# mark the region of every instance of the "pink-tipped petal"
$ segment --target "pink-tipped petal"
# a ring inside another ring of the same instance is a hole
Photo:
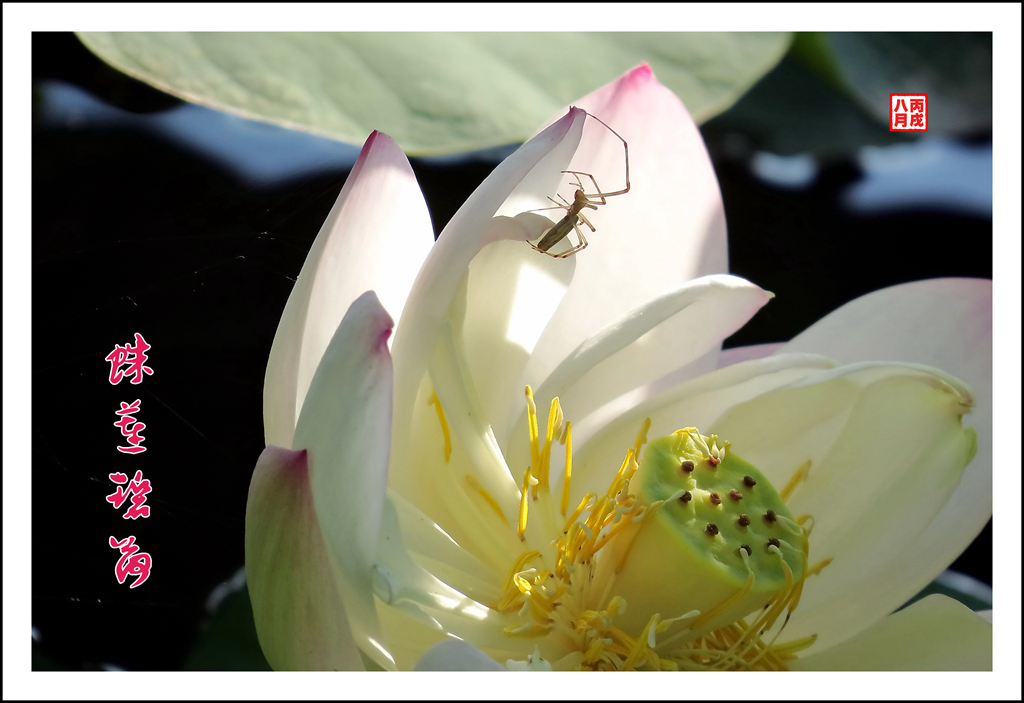
[[[329,344],[314,375],[295,429],[295,447],[307,449],[314,504],[326,544],[340,568],[342,593],[357,642],[365,652],[383,666],[394,666],[383,654],[373,599],[372,576],[386,490],[392,407],[392,367],[387,341],[393,322],[371,290],[354,300]]]
[[[819,653],[799,659],[791,664],[792,669],[816,671],[992,671],[992,623],[951,598],[936,594],[927,597],[887,617],[853,638]]]
[[[286,305],[272,347],[265,380],[264,409],[266,443],[291,447],[294,427],[313,374],[336,328],[352,302],[367,290],[375,290],[384,308],[397,320],[401,315],[413,282],[433,243],[431,220],[415,177],[406,156],[388,136],[374,131],[368,139],[337,200],[313,244]]]
[[[643,65],[579,101],[577,105],[605,122],[628,142],[631,191],[608,198],[606,204],[585,212],[597,231],[585,231],[591,246],[577,254],[574,283],[544,333],[525,371],[536,386],[580,343],[646,301],[679,284],[707,274],[727,272],[726,228],[724,210],[715,174],[699,131],[680,100],[656,80],[648,66]],[[597,120],[589,119],[571,168],[593,174],[604,192],[624,188],[625,162],[622,142]],[[568,176],[559,192],[571,200],[573,190]],[[587,193],[594,188],[584,177]]]
[[[307,466],[307,453],[268,446],[258,460],[249,489],[245,527],[246,575],[258,637],[265,656],[275,670],[363,670],[360,656],[351,632],[336,578],[336,567],[323,539],[313,502]]]

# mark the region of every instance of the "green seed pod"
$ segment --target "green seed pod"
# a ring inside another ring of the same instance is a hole
[[[790,584],[798,582],[804,575],[806,533],[796,523],[778,492],[757,468],[725,449],[718,449],[717,438],[681,431],[648,442],[634,484],[639,486],[638,496],[644,504],[665,503],[639,526],[630,547],[618,557],[620,568],[611,591],[625,599],[628,607],[622,618],[623,629],[642,628],[656,612],[664,621],[698,610],[701,614],[674,625],[672,631],[689,626],[702,633],[722,627],[764,607],[788,582],[783,560],[790,570]]]

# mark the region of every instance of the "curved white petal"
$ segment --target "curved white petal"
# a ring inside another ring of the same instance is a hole
[[[387,497],[395,508],[403,541],[409,555],[428,571],[470,598],[480,602],[497,602],[501,595],[501,584],[506,574],[502,567],[507,565],[491,565],[477,558],[428,516],[406,499],[390,490]]]
[[[429,378],[433,381],[435,390],[446,414],[451,434],[459,438],[459,449],[468,453],[466,459],[470,468],[469,472],[500,504],[509,505],[517,503],[519,494],[518,485],[509,469],[484,412],[479,394],[466,366],[465,359],[450,327],[446,327],[442,332],[438,345],[431,357]]]
[[[480,450],[470,451],[460,434],[448,428],[451,452],[446,460],[445,438],[435,405],[431,405],[432,378],[426,375],[411,409],[412,416],[409,430],[404,439],[404,448],[394,445],[389,474],[389,487],[392,492],[414,505],[474,557],[503,575],[507,569],[509,556],[521,547],[514,530],[509,528],[516,518],[519,500],[508,496],[487,494],[495,503],[491,505],[479,489],[484,487],[479,478],[481,469],[473,462]],[[393,458],[402,450],[408,458],[407,462],[398,462]],[[469,443],[482,443],[483,437],[469,437]]]
[[[471,261],[483,247],[494,241],[525,236],[525,230],[504,217],[495,222],[496,215],[517,214],[502,211],[510,200],[521,202],[523,209],[539,204],[577,148],[585,117],[579,110],[570,110],[567,114],[525,144],[500,164],[481,184],[448,223],[421,268],[412,287],[408,312],[400,322],[394,345],[396,372],[400,381],[408,374],[412,384],[418,382],[424,367],[423,352],[432,348]]]
[[[732,443],[731,451],[757,466],[779,491],[805,462],[810,462],[809,474],[786,501],[795,516],[810,514],[814,520],[810,543],[810,560],[834,559],[829,567],[806,583],[801,602],[788,624],[787,638],[817,634],[816,651],[852,636],[908,600],[947,565],[945,551],[928,548],[927,528],[952,494],[975,450],[975,432],[961,426],[961,416],[970,409],[970,392],[955,379],[929,367],[895,364],[858,364],[815,373],[729,409],[709,429]]]
[[[713,275],[686,282],[644,303],[582,343],[554,369],[547,379],[534,393],[539,407],[546,407],[556,396],[577,424],[589,418],[592,429],[600,420],[589,415],[627,392],[642,388],[672,372],[684,369],[692,371],[694,362],[719,349],[722,340],[737,330],[771,298],[770,294],[745,279],[727,275]],[[526,416],[522,411],[514,436],[525,436]]]
[[[873,292],[845,305],[824,318],[784,346],[779,353],[809,351],[827,355],[846,363],[871,360],[905,361],[933,366],[967,382],[973,392],[975,404],[963,423],[977,430],[977,453],[945,508],[931,523],[922,537],[926,551],[944,554],[943,560],[948,564],[966,549],[991,517],[993,484],[992,467],[992,282],[980,279],[935,279],[904,284]],[[915,554],[909,551],[904,557],[912,560]]]
[[[363,666],[351,631],[338,587],[336,566],[324,542],[311,495],[306,452],[268,446],[261,455],[254,470],[248,496],[245,527],[245,554],[246,576],[257,633],[264,654],[274,670],[361,670]]]
[[[510,659],[521,660],[526,658],[532,650],[532,644],[521,639],[510,638],[503,633],[501,626],[495,627],[491,625],[484,627],[470,628],[471,634],[458,634],[459,628],[454,626],[451,634],[435,631],[402,610],[386,606],[377,601],[379,617],[386,631],[398,634],[388,646],[400,671],[412,670],[416,664],[431,647],[452,637],[460,637],[482,651],[494,661],[502,662]]]
[[[373,607],[371,578],[386,489],[391,419],[392,368],[387,342],[393,323],[371,290],[353,302],[327,348],[314,375],[295,430],[294,446],[308,450],[308,459],[314,503],[326,544],[340,566],[342,591],[357,642],[380,666],[389,666],[376,649],[363,646],[367,638],[380,639]]]
[[[744,361],[763,358],[780,351],[784,344],[782,343],[763,343],[765,344],[752,345],[721,350],[718,360],[718,368],[720,368]]]
[[[792,354],[735,364],[674,386],[623,411],[615,421],[603,427],[596,434],[585,422],[573,427],[574,446],[579,447],[574,452],[571,495],[573,501],[579,501],[588,491],[605,490],[628,449],[633,446],[638,430],[646,417],[653,421],[647,436],[651,438],[666,435],[685,426],[696,426],[703,431],[731,407],[824,369],[831,369],[835,363],[823,357],[805,354]],[[570,418],[573,411],[569,408],[565,410]]]
[[[396,320],[400,317],[414,279],[433,242],[431,222],[420,190],[406,156],[388,136],[374,131],[368,139],[324,225],[314,241],[287,302],[275,336],[265,378],[264,413],[266,443],[290,448],[296,421],[312,377],[325,349],[350,304],[367,290],[375,290],[384,307]]]
[[[405,313],[399,325],[394,343],[395,381],[395,408],[391,481],[396,488],[406,481],[406,472],[414,469],[414,459],[407,441],[411,426],[414,403],[432,353],[448,323],[450,309],[464,282],[470,263],[479,251],[492,242],[504,239],[525,239],[530,234],[523,225],[509,217],[494,217],[513,200],[516,208],[535,207],[546,191],[556,180],[576,149],[586,116],[579,110],[571,110],[563,118],[524,145],[497,167],[470,197],[445,228],[416,278]]]
[[[992,671],[992,623],[953,599],[940,595],[931,595],[891,615],[854,637],[817,654],[802,657],[790,665],[792,669],[819,671]]]
[[[492,426],[497,444],[503,446],[513,423],[524,406],[521,401],[524,385],[521,381],[522,371],[540,336],[570,286],[575,268],[575,257],[563,260],[541,255],[520,242],[500,241],[486,246],[472,261],[464,289],[457,298],[450,314],[453,332],[467,371],[468,381],[477,389],[482,417]]]
[[[373,591],[381,602],[403,612],[422,624],[438,632],[472,633],[482,627],[500,632],[504,622],[498,613],[475,601],[438,578],[415,561],[406,548],[396,508],[392,500],[386,500],[377,552],[376,562],[373,567]],[[397,631],[387,638],[386,647],[396,643],[403,635]]]
[[[465,641],[457,640],[445,640],[435,645],[424,654],[414,667],[414,671],[504,671],[505,668],[478,649]]]
[[[493,575],[493,567],[479,563],[475,574],[447,567],[438,573],[423,567],[423,554],[418,557],[407,549],[407,540],[419,541],[418,537],[401,528],[408,518],[408,505],[401,509],[407,519],[400,518],[396,503],[389,499],[385,503],[384,517],[374,572],[374,589],[378,603],[391,607],[378,609],[388,615],[382,619],[386,647],[400,666],[413,655],[417,656],[446,633],[462,638],[484,648],[495,660],[520,659],[528,655],[535,644],[507,637],[502,629],[510,623],[507,617],[470,597],[468,593],[478,586],[480,591],[489,591],[489,602],[496,602],[501,596],[497,588],[504,576]],[[504,569],[512,550],[498,551]],[[464,565],[472,565],[472,559],[462,554],[460,558]],[[430,523],[421,516],[421,526],[429,529]],[[440,573],[446,574],[452,582],[439,579]],[[479,581],[479,576],[490,577],[490,583]]]
[[[605,122],[628,142],[631,189],[628,193],[608,198],[606,204],[586,214],[597,230],[588,236],[590,247],[578,253],[573,285],[548,326],[526,368],[526,377],[535,387],[582,342],[638,306],[681,283],[700,276],[728,271],[724,209],[713,168],[697,127],[678,98],[655,79],[648,65],[643,65],[576,103]],[[593,174],[604,192],[624,187],[625,163],[622,142],[596,120],[589,120],[570,168]],[[571,199],[573,190],[568,176],[559,192]]]

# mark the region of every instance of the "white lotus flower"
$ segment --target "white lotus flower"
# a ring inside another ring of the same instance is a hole
[[[726,271],[724,212],[713,171],[697,129],[679,101],[643,66],[581,101],[502,163],[474,193],[433,244],[427,211],[408,162],[386,135],[372,134],[311,251],[285,309],[271,353],[265,388],[266,448],[253,474],[246,519],[246,570],[261,646],[275,669],[430,668],[991,669],[991,624],[953,600],[935,595],[892,614],[963,551],[991,515],[991,282],[948,279],[907,284],[870,294],[839,309],[787,344],[720,352],[721,342],[769,300],[770,294]],[[587,215],[597,228],[589,248],[565,260],[544,256],[523,241],[543,233],[537,212],[555,192],[572,193],[566,168],[591,174],[609,190],[622,188],[623,143],[586,113],[599,117],[628,141],[632,189]],[[399,324],[389,352],[392,318]]]

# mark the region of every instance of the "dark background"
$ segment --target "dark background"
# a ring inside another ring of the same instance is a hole
[[[195,150],[189,150],[151,130],[97,123],[73,113],[42,118],[53,80],[74,85],[142,124],[180,105],[180,101],[115,71],[87,51],[72,34],[35,34],[33,38],[32,229],[32,587],[33,669],[98,669],[252,668],[262,666],[244,590],[222,585],[243,566],[243,525],[249,478],[263,446],[262,387],[267,357],[281,312],[307,252],[348,174],[345,167],[322,167],[298,176],[253,184]],[[776,188],[751,174],[749,156],[766,137],[738,119],[793,68],[788,59],[735,107],[702,127],[719,178],[729,225],[730,270],[776,293],[776,299],[726,343],[726,347],[787,340],[833,309],[865,293],[897,283],[943,276],[991,277],[992,219],[909,207],[878,216],[855,215],[842,207],[838,194],[863,175],[849,153],[822,161],[814,183],[799,189]],[[438,232],[495,164],[494,152],[457,159],[411,159]],[[137,386],[108,384],[106,354],[139,331],[151,345],[148,364],[156,372]],[[141,470],[152,483],[151,518],[128,522],[104,499],[114,488],[106,474]],[[112,577],[118,553],[107,545],[107,537],[132,535],[154,559],[153,575],[143,587],[131,591]],[[124,440],[112,425],[119,402],[140,398],[146,452],[130,457],[114,450]],[[953,567],[991,584],[991,523]],[[991,141],[986,132],[961,136],[971,144]]]

